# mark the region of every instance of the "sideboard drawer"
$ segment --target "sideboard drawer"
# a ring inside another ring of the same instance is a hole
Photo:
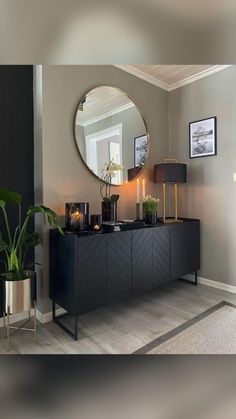
[[[200,223],[196,221],[190,222],[175,224],[171,225],[171,278],[174,279],[179,278],[187,274],[194,272],[200,268]]]

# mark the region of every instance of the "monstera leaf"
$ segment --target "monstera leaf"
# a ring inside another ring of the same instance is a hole
[[[39,243],[40,245],[40,241],[39,234],[36,232],[35,232],[31,234],[26,234],[25,237],[24,242],[25,246],[30,247],[36,247]]]
[[[5,222],[6,238],[3,239],[0,231],[0,253],[5,252],[5,257],[4,261],[5,269],[4,275],[13,279],[22,279],[24,275],[24,271],[27,261],[28,248],[37,246],[40,242],[39,234],[35,232],[31,233],[29,231],[30,227],[29,224],[30,218],[33,218],[37,214],[41,214],[47,218],[49,224],[56,227],[63,236],[65,234],[60,226],[57,214],[49,208],[42,205],[36,206],[31,206],[28,211],[26,216],[22,222],[21,200],[21,195],[15,192],[0,188],[0,208]],[[7,208],[7,203],[14,203],[18,205],[18,210],[19,222],[17,226],[14,230],[10,228],[8,217]]]
[[[56,213],[49,208],[46,207],[42,205],[40,206],[31,206],[28,211],[27,214],[29,216],[33,216],[36,214],[40,213],[45,215],[50,225],[55,225],[58,229],[60,232],[60,233],[64,235],[64,233],[62,229],[59,225],[58,217]]]
[[[0,188],[0,201],[2,201],[6,203],[13,203],[20,204],[22,200],[22,198],[20,194],[16,192],[8,190],[9,189],[4,189]]]

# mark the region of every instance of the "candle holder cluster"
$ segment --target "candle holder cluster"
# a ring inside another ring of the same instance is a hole
[[[89,223],[89,203],[81,202],[76,203],[65,203],[65,223],[67,231],[80,232],[85,232],[90,230],[93,232],[100,232],[102,228],[102,216],[97,214],[95,215],[91,215],[90,220],[90,226]]]

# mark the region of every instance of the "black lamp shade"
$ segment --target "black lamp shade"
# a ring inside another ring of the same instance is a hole
[[[187,181],[187,166],[186,164],[176,163],[161,163],[163,164],[158,164],[154,166],[154,182],[157,183],[175,183],[173,184],[182,183],[186,183]]]
[[[131,181],[137,177],[143,169],[143,167],[136,167],[128,169],[128,181]]]

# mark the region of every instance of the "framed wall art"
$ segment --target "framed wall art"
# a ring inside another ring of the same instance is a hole
[[[216,143],[217,138],[216,137],[217,132],[216,131],[216,117],[207,118],[189,123],[189,157],[192,158],[211,156],[217,154]]]
[[[148,148],[148,139],[146,134],[138,137],[136,137],[134,139],[134,165],[135,167],[142,166],[145,164]]]

